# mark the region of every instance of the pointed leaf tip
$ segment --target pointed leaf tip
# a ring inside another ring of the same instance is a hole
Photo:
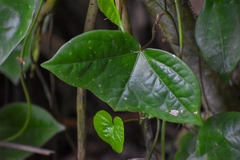
[[[122,26],[122,21],[121,21],[119,13],[115,5],[114,0],[98,0],[98,5],[100,9],[109,20],[115,24],[124,32],[123,25]]]

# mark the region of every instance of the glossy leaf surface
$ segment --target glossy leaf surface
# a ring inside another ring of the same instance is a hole
[[[187,159],[190,160],[198,160],[213,159],[211,160],[220,159],[227,159],[231,160],[236,159],[240,159],[240,113],[238,112],[226,112],[212,117],[207,120],[201,128],[198,137],[198,141],[196,151]]]
[[[119,117],[115,117],[113,121],[112,118],[110,114],[103,110],[102,110],[98,112],[97,113],[94,117],[94,127],[96,131],[100,138],[110,145],[116,152],[121,153],[123,149],[124,137],[124,127],[122,119]]]
[[[30,25],[35,8],[35,6],[36,0],[27,0],[23,1],[15,0],[0,0],[0,16],[1,14],[0,18],[0,48],[0,65],[3,63],[13,50],[24,37]]]
[[[182,137],[180,141],[178,146],[179,150],[176,154],[174,158],[174,160],[186,160],[189,156],[190,155],[195,151],[196,147],[197,140],[197,136],[195,136],[195,135],[191,133],[188,133]]]
[[[205,60],[211,68],[217,72],[227,81],[240,58],[240,44],[239,46],[240,38],[240,0],[206,0],[203,10],[198,18],[196,26],[196,39],[199,46],[202,52],[202,54]]]
[[[48,112],[38,106],[32,105],[32,113],[30,121],[28,126],[23,134],[11,142],[22,144],[39,147],[45,143],[53,136],[57,133],[64,130],[64,126],[60,124],[55,120],[53,118]],[[24,123],[27,116],[27,104],[23,103],[14,103],[3,107],[0,111],[0,140],[3,140],[13,135],[20,130]],[[30,155],[31,153],[23,151],[13,149],[5,148],[0,147],[1,154],[0,155],[0,159],[23,159]]]
[[[196,78],[190,69],[179,59],[173,55],[164,51],[152,49],[148,49],[141,51],[139,43],[131,36],[120,31],[112,31],[98,30],[82,34],[74,38],[64,45],[52,59],[42,64],[42,66],[52,72],[63,81],[73,86],[85,88],[90,90],[101,99],[107,103],[116,111],[144,112],[158,118],[173,122],[182,123],[191,123],[201,125],[202,123],[199,113],[201,98],[200,88]]]
[[[97,0],[98,4],[98,5],[100,9],[109,20],[115,24],[123,31],[122,21],[121,21],[119,13],[116,8],[114,1],[115,0]]]

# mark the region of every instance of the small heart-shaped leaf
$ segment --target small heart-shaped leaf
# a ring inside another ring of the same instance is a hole
[[[98,112],[97,113],[94,117],[94,127],[96,131],[100,138],[111,146],[116,152],[121,153],[123,149],[124,137],[124,128],[122,119],[119,117],[115,117],[113,121],[112,122],[112,118],[110,114],[103,110],[102,110]]]

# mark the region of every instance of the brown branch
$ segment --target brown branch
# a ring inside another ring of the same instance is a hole
[[[56,153],[52,150],[49,150],[35,147],[26,145],[20,144],[9,142],[4,142],[0,141],[0,147],[11,148],[25,151],[34,153],[43,155],[48,156],[51,154],[52,154]]]
[[[77,91],[76,109],[77,113],[77,137],[78,150],[77,154],[78,160],[85,160],[86,158],[86,115],[86,90],[82,88],[78,88]],[[97,16],[98,10],[97,0],[90,0],[89,3],[87,14],[84,27],[84,32],[86,32],[94,29]]]
[[[95,24],[97,16],[98,10],[97,0],[90,0],[89,3],[87,14],[84,27],[84,32],[86,32],[94,29],[95,28]]]
[[[123,27],[125,32],[131,35],[132,35],[132,28],[129,16],[127,5],[126,0],[121,0],[121,16]]]

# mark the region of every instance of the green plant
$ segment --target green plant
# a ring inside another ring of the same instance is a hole
[[[240,103],[239,99],[232,96],[237,94],[236,86],[231,86],[227,83],[240,58],[239,54],[240,12],[237,8],[240,4],[239,0],[228,1],[212,0],[206,1],[202,12],[196,22],[189,3],[183,0],[171,0],[167,1],[157,0],[142,0],[156,20],[153,26],[153,39],[155,35],[154,26],[160,26],[172,48],[174,54],[162,50],[149,48],[148,45],[141,47],[139,43],[131,34],[130,22],[126,20],[128,15],[126,10],[121,8],[127,5],[125,0],[98,0],[98,5],[101,11],[115,24],[122,30],[93,30],[96,8],[89,7],[88,20],[85,25],[86,32],[75,37],[61,47],[53,58],[40,65],[54,74],[60,79],[70,85],[87,89],[109,105],[115,111],[139,112],[141,118],[140,123],[144,124],[148,119],[155,118],[162,120],[161,149],[161,159],[165,159],[165,133],[166,121],[176,123],[198,125],[194,127],[186,127],[196,135],[188,133],[180,140],[178,153],[174,156],[176,160],[195,159],[236,159],[240,157],[238,149],[239,113],[225,111],[237,111]],[[13,111],[19,108],[26,113],[26,120],[17,128],[12,129],[11,134],[17,133],[13,138],[6,136],[10,132],[4,129],[9,122],[0,123],[1,141],[5,138],[14,142],[22,143],[23,136],[29,136],[26,131],[34,121],[30,117],[34,115],[39,116],[30,102],[24,81],[23,69],[25,56],[29,58],[32,37],[38,38],[38,32],[32,31],[41,29],[43,20],[55,1],[47,1],[43,10],[43,14],[38,14],[44,1],[40,1],[39,9],[35,9],[37,2],[25,2],[24,8],[15,8],[19,2],[10,2],[1,0],[0,5],[4,8],[0,13],[13,15],[0,20],[1,22],[9,22],[18,20],[19,24],[10,31],[6,31],[9,26],[1,25],[6,30],[0,31],[0,41],[4,42],[1,46],[0,58],[1,71],[16,83],[20,77],[26,96],[27,104],[15,104]],[[113,149],[119,153],[123,150],[124,136],[124,128],[123,121],[118,116],[113,119],[106,111],[99,111],[94,118],[94,126],[99,136],[106,142],[110,144]],[[158,120],[157,133],[153,143],[146,139],[151,145],[147,149],[147,159],[156,159],[152,153],[157,142],[160,125]],[[17,58],[20,65],[20,71],[15,73],[9,70],[11,61],[15,54],[21,55]],[[76,112],[81,112],[84,118],[84,90],[79,89],[80,108]],[[36,146],[40,146],[54,134],[64,128],[58,124],[51,124],[57,126],[56,132],[46,135],[45,139]],[[12,52],[24,37],[23,46],[20,52],[16,50]],[[201,105],[202,98],[204,111],[202,122]],[[16,117],[17,112],[8,112],[9,116]],[[96,1],[92,0],[89,5],[96,6]],[[82,152],[78,159],[84,159],[84,152]],[[25,13],[26,7],[30,8],[30,13]],[[33,51],[38,52],[37,42]],[[0,113],[0,117],[5,114],[4,108]],[[84,135],[81,135],[80,140],[84,142]],[[80,119],[80,123],[84,125],[84,119]],[[11,33],[15,33],[9,38],[7,36]],[[36,10],[35,18],[32,17]],[[42,114],[49,115],[46,111]],[[40,20],[36,23],[38,16]],[[22,158],[30,154],[25,154]],[[12,16],[17,14],[21,16]],[[19,155],[23,153],[19,151]],[[84,129],[79,131],[84,132]]]

